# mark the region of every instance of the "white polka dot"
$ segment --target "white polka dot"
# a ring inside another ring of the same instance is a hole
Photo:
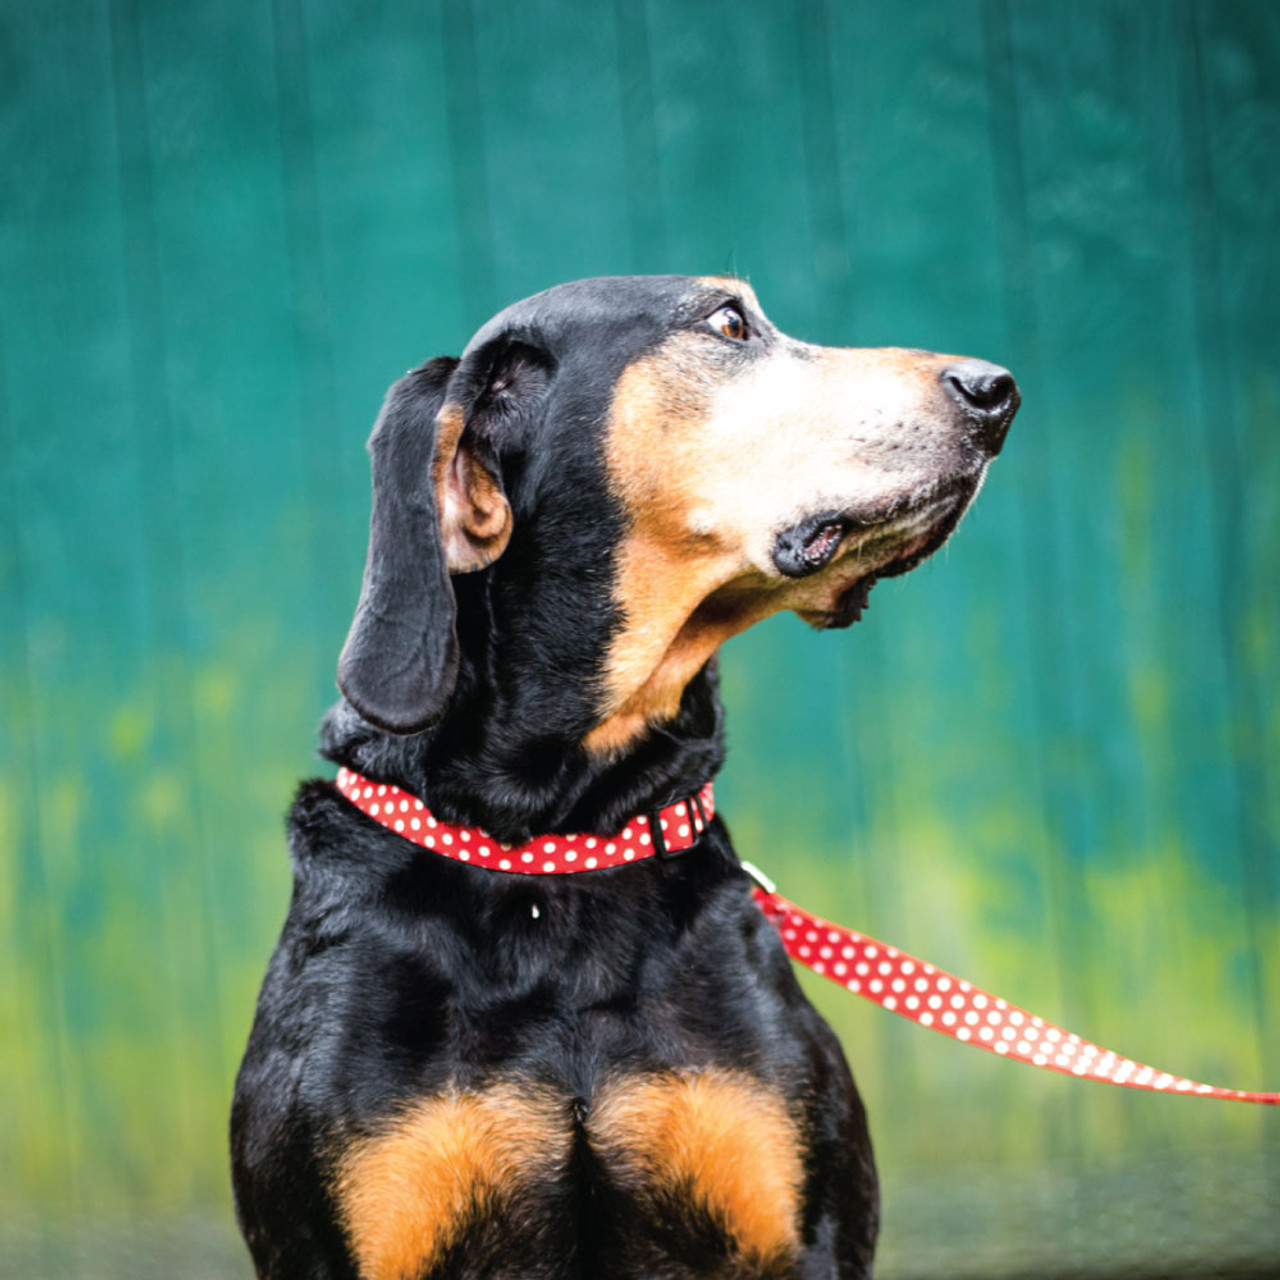
[[[460,833],[460,839],[464,842],[469,842],[471,839],[471,835],[469,831],[464,829]]]
[[[979,993],[974,996],[973,1003],[974,1007],[980,1009],[985,1008],[988,1003],[988,999],[983,993]]]
[[[690,829],[688,825],[682,823],[677,829],[678,836],[682,838],[688,837],[690,833]]]
[[[845,945],[841,950],[841,955],[846,959],[852,959],[855,953],[853,947]]]
[[[952,984],[951,980],[945,976],[943,976],[938,979],[937,985],[938,989],[944,992],[949,990]]]
[[[415,799],[414,802],[414,807],[416,811],[423,811],[425,807],[422,801]]]
[[[478,850],[481,856],[486,857],[490,856],[491,851],[488,845],[481,845]]]
[[[405,822],[401,819],[395,819],[394,828],[397,832],[403,832],[405,829]]]
[[[421,821],[418,817],[411,818],[411,826],[414,831],[419,831],[421,828]]]
[[[888,961],[882,961],[878,966],[878,972],[882,975],[888,976],[893,971],[893,967]]]
[[[501,859],[499,862],[499,868],[505,871],[511,869],[511,862],[507,859]]]
[[[893,980],[892,984],[892,988],[895,992],[900,993],[906,989],[906,984],[904,980],[899,978]]]
[[[543,863],[543,872],[551,873],[556,870],[556,864],[552,861],[549,860]]]
[[[847,989],[858,994],[861,989],[861,984],[857,977],[849,980],[846,984]]]
[[[924,978],[919,978],[915,980],[914,987],[919,992],[924,992],[928,990],[929,984],[928,980]]]
[[[631,827],[627,826],[622,831],[621,835],[624,840],[629,840],[633,838],[633,832]]]
[[[464,849],[459,852],[460,860],[465,862],[470,860],[471,855],[469,850]]]
[[[847,972],[848,966],[841,961],[837,961],[833,967],[833,972],[838,976],[843,976]]]
[[[635,859],[635,852],[634,848],[628,847],[623,851],[623,858],[628,861]]]
[[[896,1010],[897,1005],[897,1001],[895,997],[891,995],[886,997],[883,1002],[883,1007],[886,1009],[891,1011]]]
[[[589,869],[593,869],[598,865],[596,857],[588,857],[585,862],[585,866]]]
[[[364,793],[364,797],[366,800],[371,799],[374,793],[374,789],[370,786],[365,788]]]
[[[616,850],[616,845],[613,843],[607,843],[604,850],[606,854],[613,854]]]
[[[1015,1026],[1020,1026],[1024,1020],[1024,1016],[1021,1012],[1014,1010],[1009,1015],[1009,1022]]]
[[[865,953],[868,957],[873,958],[878,954],[878,948],[874,945],[868,945],[865,949]]]
[[[942,1018],[944,1025],[949,1026],[953,1026],[957,1023],[957,1018],[954,1012],[949,1010],[943,1013]]]
[[[863,977],[870,973],[870,966],[864,961],[857,963],[856,972]]]
[[[933,1014],[925,1010],[920,1016],[919,1020],[920,1024],[927,1027],[933,1025],[934,1019]]]
[[[643,845],[649,845],[651,842],[651,838],[649,832],[642,832],[639,838],[639,842]]]
[[[1008,1044],[1003,1041],[998,1041],[994,1047],[994,1051],[998,1054],[1004,1055],[1008,1053]]]
[[[905,1004],[907,1008],[914,1010],[918,1008],[920,1003],[919,999],[916,995],[911,995],[906,998]]]
[[[576,861],[578,856],[577,851],[570,849],[565,852],[564,857],[565,861],[571,863]]]
[[[956,1038],[962,1041],[968,1041],[971,1036],[971,1032],[968,1027],[962,1026],[956,1031]]]
[[[965,1012],[964,1019],[965,1023],[971,1026],[977,1025],[980,1020],[980,1015],[972,1010]]]
[[[590,849],[596,847],[597,843],[596,839],[593,837],[588,837],[585,842],[585,846]]]
[[[1019,1054],[1024,1056],[1029,1055],[1031,1047],[1028,1041],[1024,1040],[1019,1040],[1016,1046],[1016,1049]]]
[[[424,844],[429,848],[434,848],[435,844],[434,837],[429,834],[424,837]]]
[[[966,1001],[962,995],[957,994],[951,998],[950,1002],[953,1008],[958,1009],[963,1009],[966,1005]]]
[[[883,990],[883,983],[878,979],[874,979],[869,983],[869,988],[872,992],[877,994]]]
[[[369,812],[371,816],[377,816],[379,812],[379,805],[376,803],[372,803],[369,808]]]
[[[409,801],[406,799],[400,801],[399,808],[401,812],[407,812],[409,808]]]
[[[380,785],[377,790],[377,794],[381,797],[386,795],[387,789],[386,785]]]
[[[1000,1012],[996,1010],[990,1010],[987,1015],[987,1021],[993,1025],[999,1025],[1002,1021],[1002,1016]]]
[[[543,849],[545,853],[550,854],[555,852],[556,846],[554,841],[549,840],[544,843]]]
[[[1044,1066],[1047,1062],[1047,1057],[1043,1054],[1038,1053],[1033,1056],[1032,1061],[1036,1066]]]
[[[928,1004],[930,1008],[936,1010],[941,1008],[943,1003],[941,997],[935,994],[930,996],[928,1000]]]
[[[526,851],[521,854],[521,861],[526,864],[532,863],[534,859],[534,854],[530,851]]]
[[[444,832],[441,836],[442,843],[446,845],[451,845],[453,842],[453,836],[448,832]]]
[[[989,1043],[994,1037],[994,1033],[990,1026],[982,1026],[979,1030],[979,1035],[982,1040]]]
[[[912,961],[908,960],[903,962],[901,969],[904,974],[909,975],[913,973],[915,969],[915,965]]]

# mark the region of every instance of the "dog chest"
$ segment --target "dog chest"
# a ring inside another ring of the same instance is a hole
[[[506,1079],[473,1091],[448,1091],[409,1107],[392,1121],[349,1144],[340,1156],[333,1186],[349,1244],[363,1280],[415,1280],[435,1274],[593,1274],[592,1248],[610,1253],[610,1273],[630,1256],[638,1273],[686,1260],[701,1267],[713,1252],[732,1275],[790,1275],[799,1247],[799,1209],[803,1162],[801,1138],[783,1096],[740,1071],[710,1070],[615,1075],[586,1103],[546,1086]],[[558,1252],[565,1267],[545,1265]]]

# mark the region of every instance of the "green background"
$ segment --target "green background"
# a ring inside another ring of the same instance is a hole
[[[984,355],[1016,371],[1025,405],[978,504],[947,551],[906,579],[883,583],[852,633],[817,635],[783,617],[732,643],[722,657],[731,751],[718,796],[740,848],[810,908],[893,941],[1127,1055],[1211,1082],[1280,1089],[1280,637],[1275,626],[1280,555],[1280,4],[1043,0],[542,2],[6,0],[0,6],[0,449],[0,1275],[240,1277],[249,1271],[230,1218],[224,1133],[230,1086],[289,887],[281,819],[298,778],[314,771],[313,738],[359,583],[369,502],[363,442],[385,385],[422,357],[456,351],[498,306],[565,278],[630,271],[740,272],[782,329],[825,344],[897,344]],[[1280,1114],[1080,1083],[976,1054],[814,982],[814,996],[843,1035],[868,1104],[887,1186],[883,1277],[1275,1274],[1280,1262]]]

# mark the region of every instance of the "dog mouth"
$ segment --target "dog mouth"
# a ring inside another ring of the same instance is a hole
[[[907,573],[945,544],[976,493],[981,479],[968,477],[901,496],[878,511],[820,512],[779,533],[773,549],[773,563],[786,578],[801,579],[822,575],[826,607],[795,609],[801,618],[817,628],[844,628],[859,620],[868,603],[869,594],[878,580]]]

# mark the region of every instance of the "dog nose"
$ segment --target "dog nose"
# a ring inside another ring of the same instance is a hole
[[[1008,370],[988,362],[976,359],[967,359],[950,365],[943,370],[940,377],[948,392],[977,424],[982,445],[994,456],[1000,450],[1013,417],[1020,403],[1020,397],[1015,380]]]

